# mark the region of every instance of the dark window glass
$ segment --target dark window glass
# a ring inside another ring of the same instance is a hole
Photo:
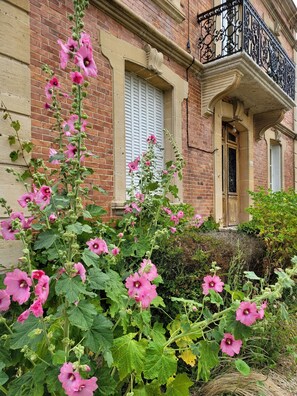
[[[228,150],[229,163],[228,166],[229,170],[228,179],[229,192],[234,193],[238,192],[237,191],[237,185],[236,181],[237,177],[236,170],[236,149],[229,147]]]

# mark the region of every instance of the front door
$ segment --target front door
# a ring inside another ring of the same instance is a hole
[[[238,135],[236,129],[228,124],[223,124],[222,133],[222,181],[223,203],[223,218],[224,226],[232,226],[238,224],[239,212],[238,181],[239,179],[238,168]]]

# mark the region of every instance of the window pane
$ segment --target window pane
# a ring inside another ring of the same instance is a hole
[[[229,147],[228,150],[228,180],[229,192],[234,193],[238,192],[237,191],[237,184],[236,159],[236,149]]]
[[[272,191],[280,191],[282,187],[281,166],[281,145],[277,144],[271,144],[270,149],[270,187]]]

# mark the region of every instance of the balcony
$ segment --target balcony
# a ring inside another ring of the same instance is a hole
[[[263,21],[251,4],[246,0],[231,0],[197,16],[197,20],[200,30],[198,45],[200,60],[204,65],[203,84],[205,89],[202,100],[203,113],[211,115],[216,100],[226,96],[233,97],[242,102],[246,110],[254,114],[273,111],[277,112],[286,111],[294,107],[295,91],[295,65],[285,52],[277,39]]]

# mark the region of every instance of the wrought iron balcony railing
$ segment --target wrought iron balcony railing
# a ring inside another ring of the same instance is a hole
[[[285,52],[276,38],[250,3],[246,0],[229,0],[229,1],[197,16],[197,20],[201,30],[198,45],[200,56],[200,62],[206,63],[240,52],[246,52],[253,60],[260,67],[281,87],[284,92],[294,100],[295,98],[295,65]]]

